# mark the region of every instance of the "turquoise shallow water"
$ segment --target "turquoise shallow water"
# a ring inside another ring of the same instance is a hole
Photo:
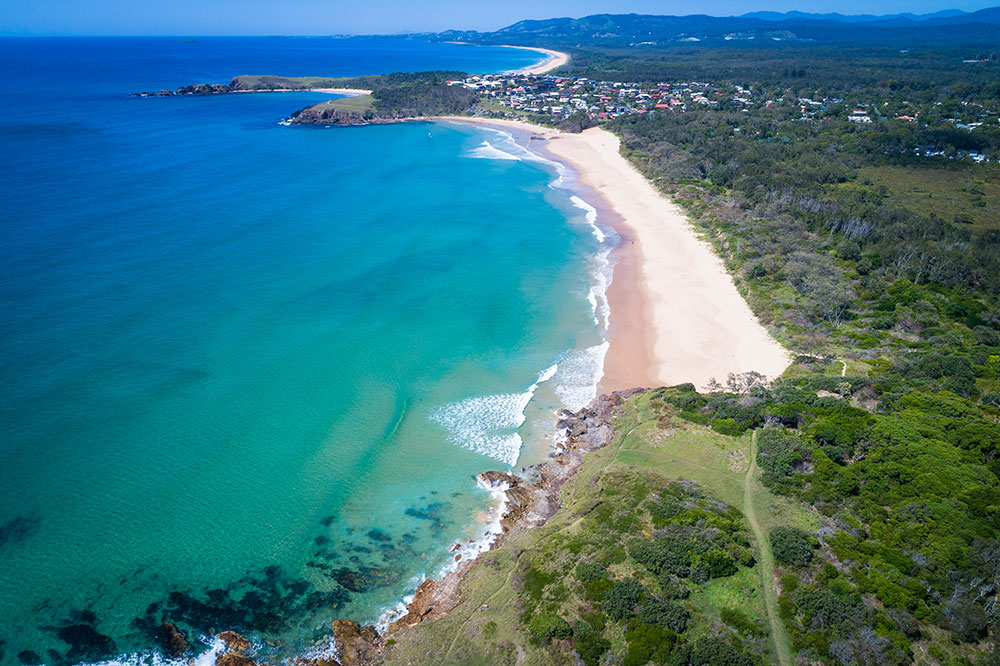
[[[173,620],[193,637],[235,627],[288,652],[325,640],[330,619],[375,620],[421,580],[451,562],[450,544],[463,539],[463,553],[487,530],[494,499],[475,485],[474,474],[544,458],[556,407],[577,406],[592,394],[602,356],[600,306],[594,314],[595,258],[602,251],[583,202],[558,185],[560,173],[495,131],[463,126],[422,123],[347,129],[284,128],[276,121],[320,96],[308,94],[243,95],[209,98],[130,99],[123,93],[259,71],[287,74],[343,74],[443,67],[499,72],[534,60],[522,51],[418,43],[286,40],[2,40],[2,111],[0,291],[6,314],[0,325],[0,663],[77,663],[154,649],[160,623]]]

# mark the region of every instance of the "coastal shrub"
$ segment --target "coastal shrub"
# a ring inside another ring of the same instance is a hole
[[[612,581],[605,577],[589,581],[583,584],[585,598],[591,601],[599,601],[603,599],[613,585]]]
[[[623,666],[642,666],[651,661],[655,663],[666,663],[677,640],[676,633],[662,626],[639,623],[626,629],[625,637],[627,642],[626,654],[623,661]]]
[[[764,636],[767,632],[740,610],[732,607],[725,607],[720,610],[720,619],[739,633],[748,635],[756,638]]]
[[[615,621],[622,621],[634,615],[638,605],[648,593],[640,582],[633,578],[615,581],[605,595],[602,604],[602,609],[607,616]]]
[[[707,404],[707,400],[700,394],[695,391],[692,386],[692,389],[676,393],[672,393],[665,396],[665,400],[683,412],[693,412],[703,407]]]
[[[556,572],[548,572],[540,569],[534,566],[530,566],[524,573],[523,578],[523,588],[533,600],[541,600],[544,589],[555,582],[559,577]]]
[[[752,656],[738,650],[721,638],[709,637],[703,637],[692,642],[680,645],[670,654],[669,666],[754,666],[755,662]]]
[[[780,427],[767,427],[758,431],[758,463],[762,470],[762,482],[771,490],[780,491],[787,488],[791,476],[796,467],[810,458],[808,446],[804,444],[798,436]]]
[[[698,546],[690,542],[686,533],[678,530],[674,532],[666,532],[658,536],[655,541],[638,538],[631,540],[628,545],[628,551],[630,556],[639,563],[644,565],[654,574],[658,575],[664,572],[679,576],[686,576],[691,562],[691,555],[690,550]]]
[[[807,566],[812,561],[815,540],[811,534],[795,527],[787,526],[778,526],[769,534],[769,539],[775,559],[782,565],[800,567]]]
[[[872,415],[867,411],[847,405],[839,405],[832,409],[816,410],[817,418],[803,430],[815,442],[820,445],[839,446],[851,451],[863,437],[869,428],[874,422]]]
[[[723,435],[731,436],[735,437],[740,435],[744,432],[744,428],[737,424],[737,422],[732,418],[716,418],[711,420],[711,426],[713,430]]]
[[[588,622],[578,621],[573,626],[573,635],[572,642],[574,649],[586,666],[597,666],[600,662],[602,655],[611,647],[611,643],[603,637],[602,633]]]
[[[711,418],[707,415],[690,411],[681,411],[676,415],[680,418],[699,425],[709,425]]]
[[[675,498],[668,496],[664,496],[649,502],[646,506],[650,514],[653,524],[658,527],[666,525],[668,521],[679,513],[683,508],[682,504]]]
[[[852,625],[865,617],[864,604],[856,594],[837,592],[827,587],[819,587],[812,584],[798,587],[794,593],[793,598],[797,613],[802,616],[802,626],[820,630],[835,629],[843,625]]]
[[[660,588],[665,599],[687,599],[690,595],[690,589],[683,582],[674,579],[671,573],[667,572],[660,575],[659,580]]]
[[[938,623],[945,628],[953,632],[956,637],[965,642],[977,642],[986,636],[989,632],[989,619],[985,610],[976,600],[968,596],[962,596],[951,600],[942,608],[942,615]]]
[[[598,563],[585,561],[579,563],[575,570],[576,577],[581,583],[586,583],[598,580],[606,576],[607,572],[605,567]]]
[[[727,552],[718,548],[714,548],[704,553],[693,562],[691,567],[693,572],[698,568],[704,568],[708,579],[730,576],[737,572],[737,566],[733,557]]]
[[[684,607],[677,603],[653,598],[648,598],[640,603],[637,614],[639,622],[649,625],[663,626],[678,634],[684,631],[690,618],[690,614]]]
[[[528,623],[528,629],[531,634],[540,640],[547,641],[553,638],[569,638],[572,634],[572,629],[568,623],[561,617],[553,613],[546,613],[542,612],[533,616]]]

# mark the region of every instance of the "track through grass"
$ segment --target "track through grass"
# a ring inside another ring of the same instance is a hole
[[[760,489],[756,478],[757,466],[757,434],[754,430],[751,440],[749,464],[745,478],[744,505],[744,513],[758,544],[759,563],[764,591],[765,604],[771,631],[772,642],[780,664],[784,666],[792,666],[792,661],[790,642],[778,612],[778,597],[774,579],[774,560],[769,540],[759,524],[756,513],[756,497]]]

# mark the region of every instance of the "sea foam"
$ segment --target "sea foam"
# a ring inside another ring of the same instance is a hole
[[[520,162],[521,158],[517,156],[493,146],[489,141],[483,141],[480,145],[466,154],[467,157],[482,159],[507,160]]]
[[[477,396],[445,405],[432,413],[431,418],[449,430],[449,441],[465,448],[496,459],[510,466],[516,464],[522,444],[521,436],[515,431],[526,421],[524,411],[540,384],[553,378],[559,367],[555,364],[542,372],[536,381],[523,393],[496,394]]]
[[[603,375],[604,360],[610,345],[606,340],[601,343],[584,349],[575,349],[568,352],[560,362],[556,378],[555,393],[566,408],[572,411],[577,411],[587,406],[596,396],[598,383]]]
[[[214,666],[217,658],[225,649],[223,641],[216,636],[200,636],[199,641],[210,646],[193,658],[187,657],[180,658],[170,657],[154,650],[150,650],[120,655],[111,659],[94,662],[82,662],[76,666]],[[261,646],[255,644],[255,649]]]

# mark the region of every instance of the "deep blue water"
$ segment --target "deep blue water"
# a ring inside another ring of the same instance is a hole
[[[482,72],[509,70],[538,60],[526,51],[392,40],[242,38],[188,39],[0,39],[0,303],[0,663],[74,663],[154,650],[160,623],[173,620],[193,639],[231,627],[291,650],[325,640],[330,619],[372,620],[452,559],[449,544],[482,536],[493,499],[474,485],[475,473],[544,457],[553,409],[585,400],[600,372],[602,336],[590,304],[598,243],[573,192],[553,186],[559,174],[499,133],[477,128],[429,123],[338,129],[279,127],[277,120],[325,95],[308,93],[141,99],[127,93],[199,82],[223,82],[240,73],[335,76],[437,68]]]

